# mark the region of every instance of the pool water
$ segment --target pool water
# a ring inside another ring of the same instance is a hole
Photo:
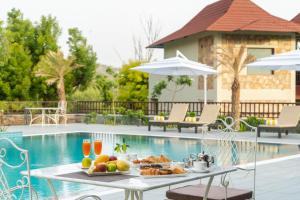
[[[193,139],[169,138],[155,137],[100,134],[76,133],[68,133],[70,134],[65,134],[38,136],[33,136],[19,137],[14,139],[15,143],[22,148],[29,150],[30,164],[31,169],[80,162],[83,158],[81,146],[83,139],[92,139],[99,138],[103,140],[103,153],[113,155],[113,148],[116,143],[124,140],[130,145],[129,153],[138,153],[139,157],[150,155],[158,155],[163,154],[175,161],[181,161],[191,153],[196,153],[202,151],[201,141]],[[257,151],[257,160],[264,160],[296,154],[300,152],[300,146],[296,145],[262,144],[258,144]],[[72,191],[78,191],[87,189],[90,186],[56,181],[54,185],[59,195],[72,193]],[[41,179],[31,178],[32,186],[38,191],[40,199],[43,199],[51,194],[48,188],[46,181]],[[243,159],[243,155],[246,156],[248,152],[246,147],[250,142],[236,142],[235,147],[236,147],[232,156],[239,156],[240,163],[246,162]],[[7,147],[8,157],[11,164],[19,162],[19,155],[12,148]],[[9,184],[13,185],[18,178],[20,178],[19,171],[13,170],[9,170],[7,175]],[[212,149],[218,147],[218,141],[205,141]]]

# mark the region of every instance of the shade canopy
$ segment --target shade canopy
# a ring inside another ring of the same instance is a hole
[[[134,70],[149,73],[149,74],[162,75],[180,76],[184,75],[191,76],[197,76],[201,75],[204,76],[204,102],[206,105],[207,99],[207,75],[217,74],[217,71],[211,67],[207,65],[189,60],[183,54],[178,51],[177,52],[177,56],[175,57],[164,59],[159,61],[155,61],[150,63],[148,63],[131,69]]]
[[[295,51],[285,52],[287,53],[277,54],[272,56],[259,59],[256,61],[247,65],[247,67],[257,69],[262,68],[272,70],[287,70],[300,71],[300,50],[293,50]]]
[[[192,76],[207,75],[216,74],[217,72],[216,70],[211,67],[207,65],[189,60],[185,57],[179,52],[177,52],[177,56],[175,57],[170,58],[145,64],[131,69],[135,70],[148,73],[150,74],[163,75],[182,76],[183,75]]]

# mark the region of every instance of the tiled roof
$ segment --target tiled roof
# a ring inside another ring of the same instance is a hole
[[[294,17],[291,21],[296,22],[294,23],[299,23],[300,25],[300,12],[298,15]]]
[[[189,22],[179,30],[165,37],[150,45],[149,47],[163,47],[164,44],[171,41],[179,39],[198,33],[208,31],[224,31],[228,32],[239,31],[249,31],[272,32],[296,32],[300,33],[300,25],[294,23],[280,18],[272,15],[267,12],[249,0],[221,0],[207,6],[201,11]]]

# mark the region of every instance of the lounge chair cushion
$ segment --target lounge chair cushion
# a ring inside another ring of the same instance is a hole
[[[211,124],[215,122],[216,121],[220,111],[220,107],[219,105],[211,104],[206,104],[208,105],[204,105],[204,107],[200,116],[198,123],[207,124]]]
[[[185,118],[187,110],[188,110],[189,104],[173,104],[168,120],[169,121],[179,122],[183,122]]]
[[[164,124],[166,124],[171,123],[169,124],[175,123],[179,123],[177,121],[165,120],[160,121],[156,120],[149,120],[150,123],[155,123],[160,124],[158,123]]]
[[[203,200],[204,192],[205,194],[206,185],[200,184],[196,185],[194,185],[182,187],[167,191],[166,195],[168,199],[177,200]],[[240,189],[228,188],[227,199],[228,200],[243,200],[250,199],[252,196],[252,191],[244,190]],[[220,186],[211,186],[208,196],[208,200],[225,200],[225,188]]]

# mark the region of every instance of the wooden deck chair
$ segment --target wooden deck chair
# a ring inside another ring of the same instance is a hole
[[[190,104],[173,104],[169,117],[167,120],[160,121],[154,120],[150,120],[148,124],[148,131],[151,131],[151,126],[163,126],[163,131],[166,131],[166,127],[169,125],[176,125],[180,122],[183,122],[185,118],[189,105]]]
[[[280,114],[276,125],[259,125],[257,129],[257,136],[260,137],[262,131],[271,131],[278,132],[278,138],[281,138],[281,133],[284,132],[287,136],[289,130],[293,130],[297,128],[299,122],[300,116],[300,106],[284,106]]]
[[[199,120],[195,122],[186,122],[186,121],[178,123],[178,131],[181,132],[181,128],[195,127],[195,133],[199,132],[198,131],[198,127],[208,126],[215,124],[216,121],[218,117],[220,110],[220,106],[215,104],[207,104],[209,105],[204,105],[204,107],[200,116]]]

